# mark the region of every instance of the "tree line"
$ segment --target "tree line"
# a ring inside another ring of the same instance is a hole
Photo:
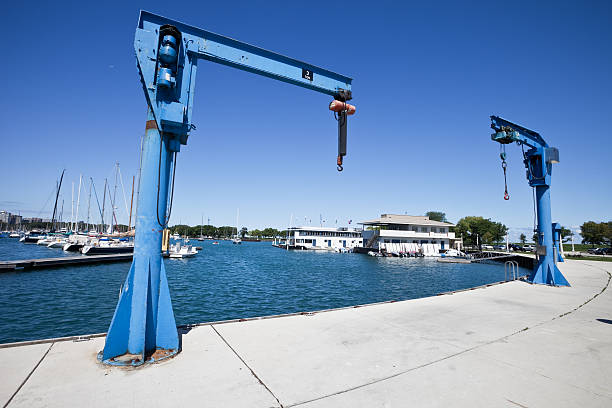
[[[218,227],[211,225],[201,225],[192,226],[181,224],[170,227],[169,229],[172,234],[177,233],[182,236],[197,237],[201,234],[206,237],[221,238],[229,238],[237,235],[237,228],[230,226],[222,226]],[[282,237],[286,236],[286,231],[278,230],[274,228],[266,228],[262,230],[254,229],[249,231],[245,226],[240,229],[239,235],[243,238],[248,236],[260,239]]]

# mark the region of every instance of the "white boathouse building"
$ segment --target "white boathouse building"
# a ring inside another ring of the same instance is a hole
[[[364,247],[393,252],[420,252],[426,255],[437,256],[441,250],[453,248],[460,250],[462,242],[455,237],[455,233],[449,230],[456,224],[431,220],[426,216],[419,216],[388,214],[382,214],[378,219],[361,222],[364,228],[363,233]]]
[[[350,250],[354,248],[363,246],[362,232],[360,229],[348,228],[304,227],[289,227],[288,245],[297,249],[342,250]]]

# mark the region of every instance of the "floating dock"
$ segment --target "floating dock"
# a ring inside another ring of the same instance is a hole
[[[612,263],[571,260],[558,265],[572,287],[552,287],[515,281],[425,298],[281,317],[205,324],[181,330],[182,352],[172,359],[135,369],[104,366],[97,362],[96,355],[103,347],[104,335],[0,345],[0,404],[10,407],[208,406],[215,407],[405,407],[612,407],[612,293],[610,286]]]
[[[133,257],[133,253],[126,253],[124,254],[87,255],[63,257],[44,258],[20,260],[0,261],[0,273],[23,269],[25,270],[60,267],[87,265],[102,263],[123,262],[132,261]],[[168,253],[161,253],[164,258],[168,257]]]

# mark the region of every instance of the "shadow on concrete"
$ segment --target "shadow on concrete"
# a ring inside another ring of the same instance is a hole
[[[598,321],[603,323],[612,324],[612,320],[606,319],[595,319]]]
[[[185,325],[186,326],[181,326],[177,327],[178,334],[179,338],[179,351],[182,350],[183,339],[183,335],[185,335],[189,333],[193,328],[193,326]]]

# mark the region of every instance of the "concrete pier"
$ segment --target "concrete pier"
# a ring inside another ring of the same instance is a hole
[[[136,369],[109,367],[97,363],[96,355],[103,347],[104,337],[96,337],[83,341],[52,340],[35,344],[18,344],[0,348],[0,404],[10,407],[155,407],[178,406],[243,407],[521,407],[612,407],[612,292],[609,288],[612,263],[600,262],[568,261],[558,266],[572,286],[563,288],[534,285],[517,281],[427,298],[277,318],[202,325],[184,331],[181,337],[183,351],[171,360]]]

